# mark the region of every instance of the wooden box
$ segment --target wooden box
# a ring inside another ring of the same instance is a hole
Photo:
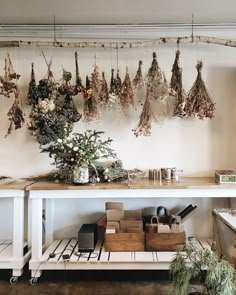
[[[145,238],[145,247],[146,251],[176,251],[178,247],[179,247],[186,244],[186,236],[185,232],[180,232],[182,233],[146,233]]]
[[[215,181],[218,183],[236,183],[236,170],[216,170],[215,173]]]
[[[141,232],[137,233],[113,233],[105,234],[105,251],[112,252],[117,252],[140,251],[140,252],[144,251],[145,247],[145,234],[144,232]]]

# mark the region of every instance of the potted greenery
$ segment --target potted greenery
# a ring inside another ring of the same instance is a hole
[[[74,133],[64,138],[59,138],[46,147],[42,148],[42,152],[49,152],[49,156],[54,159],[54,163],[59,170],[67,174],[67,178],[68,182],[72,182],[76,184],[81,184],[89,182],[89,174],[88,170],[89,166],[93,166],[96,171],[96,169],[94,164],[96,160],[103,159],[112,158],[116,158],[116,153],[110,147],[112,140],[109,138],[105,140],[102,140],[101,135],[105,132],[99,131],[94,131],[88,130],[83,133]]]
[[[219,257],[217,253],[206,249],[196,249],[193,244],[189,243],[178,250],[176,256],[170,264],[170,273],[172,274],[173,278],[172,290],[174,295],[184,295],[188,294],[195,295],[236,295],[236,274],[231,264],[222,257]],[[190,292],[191,289],[190,285],[195,280],[199,282],[200,284],[199,288],[191,288],[195,291]]]

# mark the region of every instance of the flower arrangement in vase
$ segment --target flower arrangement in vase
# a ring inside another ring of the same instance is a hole
[[[55,141],[46,147],[42,148],[42,152],[49,152],[49,156],[54,159],[54,163],[60,172],[64,174],[63,178],[67,180],[67,182],[72,182],[76,184],[81,184],[89,182],[89,176],[88,169],[90,165],[96,170],[94,163],[98,160],[112,158],[116,158],[116,154],[110,146],[112,139],[109,138],[103,141],[101,137],[104,132],[102,131],[94,131],[88,130],[83,133],[74,133],[64,138],[59,138]]]

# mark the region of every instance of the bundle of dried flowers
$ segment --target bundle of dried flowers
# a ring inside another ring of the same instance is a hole
[[[78,54],[79,53],[75,52],[75,58],[76,74],[76,83],[74,91],[74,95],[78,94],[78,93],[83,91],[82,79],[81,78],[79,73],[78,58]]]
[[[200,119],[208,118],[212,119],[214,115],[215,105],[212,101],[209,93],[202,78],[202,74],[201,73],[203,65],[202,61],[198,61],[197,64],[196,68],[198,73],[195,81],[193,85],[188,94],[188,99],[187,103],[185,107],[185,110],[188,116],[196,116]]]
[[[117,70],[117,74],[115,80],[114,79],[115,87],[115,93],[118,97],[119,96],[121,92],[122,82],[122,81],[119,74],[119,70]]]
[[[133,129],[134,135],[137,137],[142,135],[146,136],[150,136],[151,134],[151,127],[152,122],[155,118],[153,113],[152,110],[150,101],[149,97],[149,93],[147,90],[146,97],[146,98],[141,115],[140,114],[139,122],[137,128]]]
[[[13,129],[13,125],[15,130],[21,128],[24,122],[24,115],[20,105],[19,94],[20,92],[18,86],[17,87],[14,92],[15,98],[15,99],[12,106],[11,107],[8,112],[7,115],[9,117],[10,123],[9,127],[5,136],[6,137],[11,134],[11,133]]]
[[[67,71],[63,68],[62,82],[58,88],[58,92],[62,95],[70,94],[73,95],[74,91],[74,86],[72,86],[70,82],[72,78],[72,76],[71,72]]]
[[[155,51],[153,54],[153,58],[151,66],[148,71],[148,73],[146,79],[147,91],[149,92],[150,98],[156,100],[160,98],[163,90],[163,82],[164,82],[161,70],[157,61],[156,55]]]
[[[174,109],[173,116],[177,116],[181,118],[187,117],[186,116],[185,107],[187,102],[187,98],[182,84],[182,69],[179,64],[180,51],[178,50],[177,49],[173,66],[172,67],[172,74],[170,83],[171,95],[175,96],[176,98],[175,108]]]
[[[39,101],[39,97],[37,87],[35,75],[34,68],[34,63],[32,63],[31,66],[32,66],[30,79],[28,91],[27,97],[28,99],[28,104],[33,106],[37,105]]]
[[[106,73],[102,72],[102,76],[101,89],[99,93],[98,100],[99,103],[105,106],[108,104],[109,100],[109,94],[107,82],[105,78],[105,74]]]
[[[144,83],[142,72],[142,63],[144,63],[140,60],[139,62],[138,69],[136,73],[135,78],[133,80],[133,86],[136,91],[136,89],[139,90],[143,87]]]
[[[17,91],[17,80],[19,79],[20,75],[15,72],[11,61],[9,53],[7,53],[7,55],[5,59],[5,63],[4,74],[3,76],[0,76],[0,83],[1,81],[0,90],[0,94],[4,95],[4,96],[9,98],[11,93]]]
[[[115,102],[117,90],[116,89],[116,83],[114,75],[114,69],[111,69],[111,78],[110,83],[109,94],[109,98],[112,103],[114,103]]]
[[[40,145],[44,145],[48,144],[53,141],[57,140],[57,138],[62,138],[68,135],[72,130],[72,123],[67,119],[65,115],[63,115],[61,109],[56,106],[54,99],[45,99],[40,102],[31,112],[29,121],[27,122],[28,128],[32,133],[32,135],[36,137]]]
[[[90,80],[88,76],[86,76],[86,86],[83,90],[84,106],[84,121],[87,122],[96,121],[100,119],[100,118],[97,105],[97,101],[95,97],[93,95],[93,91],[92,89]]]
[[[128,70],[128,67],[126,67],[126,75],[121,87],[120,95],[119,96],[120,100],[120,104],[123,110],[126,110],[130,105],[134,106],[134,94],[132,85],[130,77]]]
[[[99,93],[100,88],[102,83],[100,74],[99,69],[96,63],[95,62],[93,73],[91,75],[91,85],[94,92]]]

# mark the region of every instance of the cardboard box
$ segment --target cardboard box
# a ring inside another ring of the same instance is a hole
[[[236,170],[216,170],[215,173],[215,179],[217,183],[236,183]]]
[[[144,243],[145,245],[145,234],[146,233],[143,232],[139,233],[121,233],[109,234],[105,234],[105,251],[112,252],[121,252],[136,251],[143,252],[145,248]]]
[[[182,246],[186,244],[186,236],[185,232],[180,232],[182,233],[146,233],[145,236],[145,247],[146,251],[176,251],[178,247]]]

